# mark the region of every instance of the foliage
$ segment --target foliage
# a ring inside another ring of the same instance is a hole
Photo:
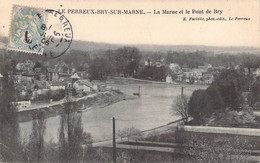
[[[255,116],[253,112],[253,108],[249,106],[245,105],[246,106],[242,106],[242,111],[228,110],[225,111],[217,114],[213,114],[213,115],[210,120],[209,123],[206,124],[210,126],[212,125],[217,126],[225,126],[240,127],[244,127],[253,126],[255,123],[256,125]]]
[[[36,100],[39,100],[50,101],[51,98],[53,101],[58,101],[64,98],[65,98],[65,90],[61,89],[57,90],[50,90],[48,91],[44,94],[37,97]]]
[[[1,161],[5,162],[10,161],[17,161],[21,160],[20,145],[20,138],[19,125],[17,119],[16,109],[16,105],[13,103],[15,102],[17,97],[18,97],[16,90],[15,90],[13,73],[15,70],[15,61],[7,55],[5,55],[1,57],[0,72],[3,76],[0,80],[0,150],[1,148],[0,153]]]
[[[217,75],[214,82],[205,90],[200,90],[194,91],[190,99],[188,107],[189,109],[189,113],[194,119],[193,123],[200,124],[204,124],[207,119],[211,117],[213,113],[219,113],[223,112],[227,109],[234,110],[241,110],[244,104],[244,100],[242,94],[242,92],[248,91],[251,83],[252,79],[250,75],[245,75],[239,71],[233,70],[224,70],[219,74]]]
[[[214,137],[213,140],[210,136],[206,135],[198,134],[194,133],[186,132],[179,128],[176,132],[175,137],[176,135],[176,140],[179,144],[180,152],[184,154],[189,155],[194,162],[211,163],[217,163],[221,162],[226,163],[235,163],[240,162],[238,163],[250,162],[246,160],[248,155],[248,154],[245,155],[242,150],[246,146],[251,146],[248,142],[243,139],[239,139],[239,137],[237,137],[233,136],[232,138],[224,137]]]
[[[60,90],[52,91],[51,94],[51,99],[53,99],[53,101],[58,101],[64,98],[65,96],[65,90],[61,89]]]
[[[166,74],[166,68],[164,66],[160,67],[152,66],[146,66],[143,70],[139,71],[135,77],[140,79],[153,80],[157,81],[161,81],[165,80]]]
[[[135,141],[140,140],[144,137],[143,136],[140,132],[141,132],[140,130],[134,127],[128,127],[130,128],[125,128],[121,130],[118,130],[117,133],[118,136],[122,138],[121,139],[125,137],[129,138],[128,139],[129,142],[129,139],[135,140],[137,140]]]
[[[252,98],[251,101],[252,99],[251,103],[253,104],[260,101],[260,77],[257,77],[256,81],[253,83],[252,88]]]
[[[247,54],[245,54],[241,56],[242,60],[242,66],[248,69],[249,75],[252,71],[250,70],[254,69],[253,70],[260,67],[260,60],[259,56]]]
[[[117,74],[118,75],[122,74],[125,76],[133,76],[136,71],[138,70],[139,64],[140,61],[142,56],[140,52],[137,48],[129,47],[125,47],[115,50],[110,50],[106,51],[106,56],[102,57],[97,57],[92,60],[89,68],[90,78],[92,80],[105,80],[106,75],[113,75]]]
[[[197,90],[193,92],[189,102],[188,105],[188,114],[194,118],[193,121],[198,124],[202,124],[205,123],[206,119],[210,117],[212,114],[213,113],[217,111],[221,111],[223,109],[223,105],[222,98],[217,89],[209,88],[206,90]]]
[[[250,86],[249,84],[251,83],[253,77],[245,75],[242,73],[238,71],[234,70],[224,70],[217,76],[216,77],[214,82],[213,82],[211,87],[216,87],[216,89],[218,89],[221,95],[223,100],[226,107],[229,107],[235,110],[238,110],[241,105],[243,101],[242,97],[241,95],[243,91],[248,91]]]
[[[113,70],[111,66],[105,58],[97,58],[93,59],[91,63],[89,68],[90,80],[105,80],[105,77],[111,73],[113,72]]]
[[[166,63],[171,64],[169,63],[174,63],[179,64],[179,65],[182,69],[184,65],[186,65],[190,68],[196,68],[200,65],[204,65],[205,61],[205,52],[202,52],[198,51],[193,53],[177,52],[168,52],[166,59]]]

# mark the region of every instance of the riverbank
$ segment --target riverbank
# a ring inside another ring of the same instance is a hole
[[[91,109],[92,108],[99,107],[103,108],[104,107],[123,100],[129,99],[131,98],[127,96],[121,92],[112,90],[113,91],[98,92],[82,97],[73,99],[74,104],[75,102],[76,111],[87,111]],[[24,110],[17,112],[18,120],[20,122],[24,122],[31,121],[35,115],[40,112],[44,112],[45,118],[57,116],[63,112],[65,106],[64,105],[66,102],[64,100],[60,100],[55,102],[36,105],[29,107]]]
[[[133,77],[109,77],[106,82],[108,83],[121,84],[157,84],[172,85],[176,85],[189,86],[193,86],[200,87],[198,86],[208,87],[208,85],[202,84],[193,84],[177,82],[170,83],[159,81],[148,80],[132,78]]]

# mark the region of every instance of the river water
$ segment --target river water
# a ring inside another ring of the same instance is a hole
[[[175,114],[173,106],[174,104],[174,100],[177,96],[181,94],[181,85],[165,84],[130,84],[114,85],[112,84],[111,86],[120,90],[124,93],[131,96],[138,91],[138,87],[141,86],[141,96],[139,97],[137,96],[131,99],[126,100],[118,102],[108,106],[101,108],[97,107],[82,113],[82,126],[84,131],[90,133],[95,141],[99,141],[112,138],[112,117],[116,117],[116,130],[130,127],[134,127],[140,130],[144,130],[153,128],[162,125],[164,125],[175,120],[181,118]],[[57,141],[58,139],[60,124],[60,116],[53,117],[47,118],[46,127],[45,141],[51,141],[49,140]],[[31,132],[32,122],[25,122],[20,124],[20,128],[21,134],[24,139],[28,138]],[[184,94],[191,95],[194,90],[199,89],[205,89],[207,86],[184,85]]]

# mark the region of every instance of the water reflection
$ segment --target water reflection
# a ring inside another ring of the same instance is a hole
[[[92,143],[92,139],[90,135],[85,132],[83,132],[82,123],[82,114],[77,112],[76,111],[76,107],[75,103],[70,102],[65,104],[64,112],[61,116],[60,120],[59,137],[59,155],[60,161],[65,162],[71,162],[71,161],[75,162],[79,162],[84,159],[83,158],[83,145],[88,145]]]
[[[30,135],[30,140],[28,144],[29,152],[29,156],[30,160],[27,161],[31,161],[35,162],[35,161],[39,162],[43,161],[44,157],[44,137],[46,130],[46,120],[44,114],[45,113],[41,110],[34,115],[33,114],[32,131]]]

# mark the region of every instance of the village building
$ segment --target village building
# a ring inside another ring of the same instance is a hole
[[[16,69],[19,71],[25,72],[30,71],[32,71],[34,66],[35,66],[35,63],[34,62],[30,60],[26,60],[26,61],[22,63],[18,63],[16,66]]]
[[[34,78],[35,74],[32,72],[28,72],[21,75],[21,82],[28,83],[33,83],[34,82]]]
[[[93,90],[93,84],[89,81],[85,79],[86,80],[77,80],[73,85],[73,86],[77,92],[89,93],[90,92]]]
[[[50,89],[51,90],[65,90],[66,84],[65,82],[55,81],[50,81],[48,82],[50,86],[49,85]]]
[[[166,83],[174,83],[171,75],[168,74],[166,77],[166,81],[165,79]]]
[[[59,72],[58,71],[54,69],[48,68],[47,71],[47,80],[50,81],[58,81],[59,77]]]

